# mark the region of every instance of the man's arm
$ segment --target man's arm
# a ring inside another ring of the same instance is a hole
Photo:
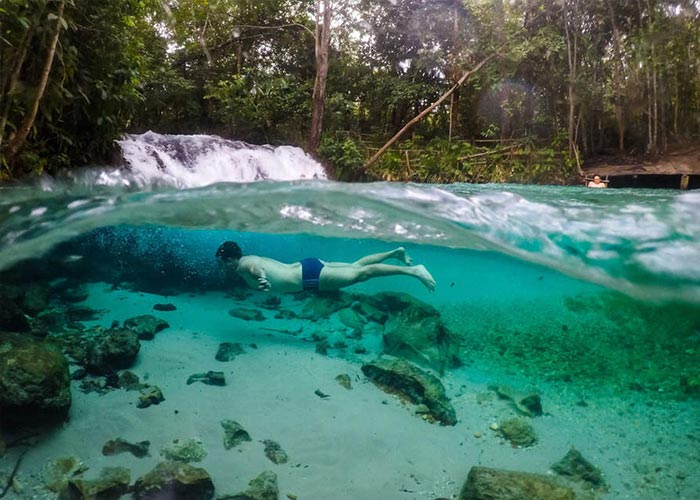
[[[259,290],[264,291],[269,291],[271,287],[271,283],[267,280],[265,269],[259,259],[248,257],[242,259],[238,267],[239,273],[244,273],[251,277],[253,281],[257,281]]]

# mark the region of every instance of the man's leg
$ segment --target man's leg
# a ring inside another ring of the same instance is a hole
[[[319,287],[320,290],[336,290],[377,277],[401,275],[405,275],[418,279],[430,290],[434,290],[436,283],[434,279],[423,265],[413,266],[408,267],[376,263],[377,264],[357,265],[335,265],[325,266],[321,271]]]
[[[373,264],[377,264],[389,259],[394,258],[410,266],[412,262],[411,258],[402,246],[387,252],[368,255],[354,262],[353,264],[359,266],[365,266]]]

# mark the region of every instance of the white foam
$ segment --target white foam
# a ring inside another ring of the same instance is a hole
[[[129,135],[118,141],[128,170],[105,172],[97,178],[95,182],[107,185],[118,185],[135,183],[144,186],[166,185],[181,188],[200,187],[221,182],[245,183],[264,180],[287,181],[306,179],[327,179],[324,167],[300,148],[291,146],[257,146],[238,141],[227,140],[217,136],[201,135],[164,135],[148,132],[140,135]]]

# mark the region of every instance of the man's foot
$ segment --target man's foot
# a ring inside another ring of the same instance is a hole
[[[436,286],[436,282],[432,276],[428,271],[423,265],[418,265],[412,267],[415,273],[416,278],[418,278],[430,291],[434,291]]]
[[[409,256],[404,247],[397,247],[393,252],[393,257],[398,260],[409,266],[412,264],[412,258]]]

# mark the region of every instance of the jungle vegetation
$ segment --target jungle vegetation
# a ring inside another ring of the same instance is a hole
[[[0,11],[0,178],[9,179],[109,160],[116,139],[127,132],[211,133],[256,143],[293,143],[324,159],[342,180],[365,180],[565,182],[582,159],[604,152],[659,154],[671,145],[700,138],[700,0],[35,0],[1,0]],[[368,161],[392,136],[421,115],[375,162]]]

